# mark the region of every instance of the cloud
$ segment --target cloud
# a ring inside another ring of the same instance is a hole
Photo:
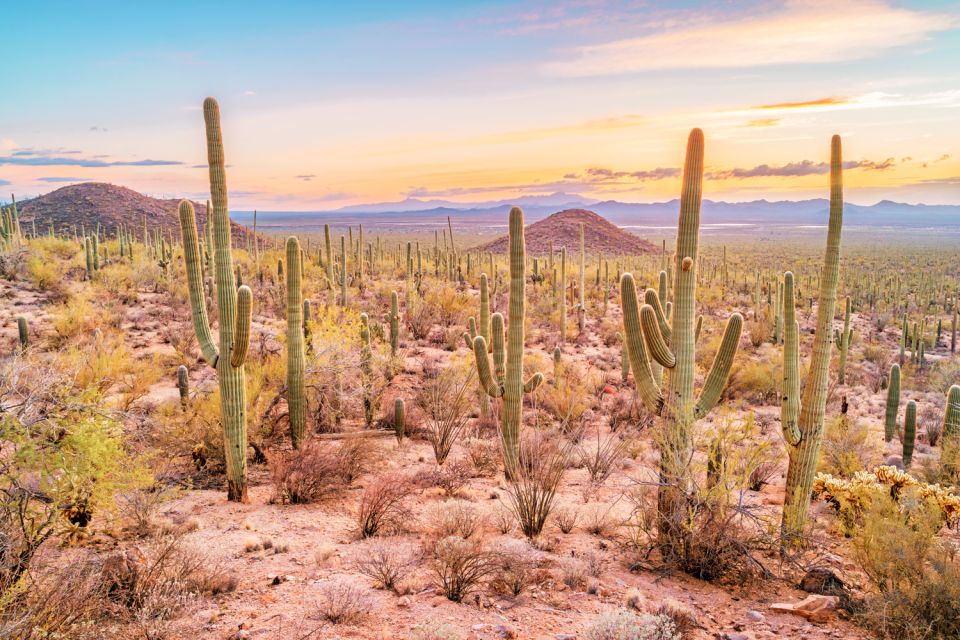
[[[800,109],[818,106],[823,106],[847,104],[851,102],[848,98],[838,97],[828,97],[818,99],[796,102],[789,102],[761,105],[751,107],[757,110],[769,110]]]
[[[71,177],[51,176],[43,177],[36,178],[37,181],[47,183],[56,183],[79,182],[83,182],[89,180],[88,178]]]
[[[252,90],[247,90],[243,92],[244,97],[245,96],[255,96],[256,94],[256,92]]]
[[[88,131],[95,132],[107,132],[108,130],[107,128],[98,126],[91,126]]]
[[[2,179],[0,179],[0,186],[5,186],[13,184],[10,181]]]
[[[807,63],[830,63],[871,57],[886,49],[923,42],[936,32],[951,29],[958,21],[952,16],[894,6],[882,0],[850,0],[840,3],[827,0],[793,0],[784,4],[772,3],[766,12],[751,5],[749,12],[732,19],[723,19],[720,13],[695,15],[681,13],[661,31],[576,48],[563,59],[546,65],[547,74],[561,76],[599,76],[669,69],[698,68],[734,68]]]
[[[770,127],[777,126],[781,122],[781,118],[762,118],[760,119],[754,119],[747,122],[745,126],[750,127]]]
[[[671,168],[660,167],[650,170],[628,171],[614,171],[602,168],[588,168],[585,173],[587,178],[595,182],[604,182],[626,178],[638,181],[652,181],[678,177],[680,174],[680,168]]]
[[[712,180],[743,179],[766,177],[797,177],[826,174],[831,170],[828,162],[816,162],[809,160],[798,161],[779,166],[763,164],[750,168],[736,168],[711,171],[706,174],[707,178]],[[892,168],[895,164],[894,158],[889,158],[880,162],[867,160],[847,161],[843,163],[843,168],[848,170],[855,169],[882,171]]]
[[[6,156],[0,156],[0,165],[43,166],[69,166],[95,168],[122,166],[153,166],[184,165],[182,161],[143,159],[145,160],[105,160],[106,156],[100,155],[87,158],[73,157],[63,157],[71,155],[79,155],[80,151],[68,150],[17,149]]]
[[[635,114],[625,114],[552,127],[537,128],[476,136],[469,140],[476,142],[489,143],[515,143],[550,138],[567,134],[579,135],[630,128],[640,126],[647,120],[642,116]]]
[[[300,175],[295,176],[295,177],[300,180],[305,181],[311,181],[315,178],[318,177],[314,174],[302,174]]]

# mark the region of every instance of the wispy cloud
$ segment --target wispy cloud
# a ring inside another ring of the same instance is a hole
[[[314,175],[316,174],[301,174],[294,177],[296,178],[303,181],[311,181],[318,176]]]
[[[12,184],[10,181],[4,179],[0,179],[0,186],[6,186]]]
[[[724,20],[721,15],[686,14],[659,32],[576,48],[563,59],[548,64],[546,70],[549,74],[563,76],[599,76],[667,69],[696,68],[736,68],[803,63],[820,63],[867,58],[887,49],[922,42],[937,32],[950,29],[958,23],[954,16],[899,7],[882,0],[850,0],[838,3],[827,0],[793,0],[764,12],[755,6],[737,18]]]
[[[849,104],[850,100],[844,97],[827,97],[818,99],[795,102],[787,102],[754,106],[753,109],[762,110],[769,110],[774,109],[778,110],[801,109],[817,106]]]
[[[37,181],[47,183],[60,183],[79,182],[83,182],[89,180],[89,178],[70,177],[54,176],[48,176],[36,178]]]
[[[100,155],[89,157],[64,157],[69,156],[80,155],[81,152],[72,150],[19,149],[6,156],[0,156],[0,165],[43,166],[68,166],[92,168],[123,166],[153,166],[184,165],[182,161],[144,159],[140,160],[105,160],[106,156]]]
[[[782,120],[779,118],[763,118],[759,119],[754,119],[747,122],[745,126],[750,127],[771,127],[776,126],[780,124]]]
[[[716,170],[707,172],[706,177],[713,180],[740,179],[745,179],[765,177],[798,177],[825,174],[830,171],[830,163],[804,160],[797,162],[793,162],[778,166],[763,164],[750,168],[739,168]],[[895,161],[892,157],[882,161],[860,160],[843,162],[843,168],[848,170],[857,169],[876,171],[882,171],[890,169],[895,165]]]

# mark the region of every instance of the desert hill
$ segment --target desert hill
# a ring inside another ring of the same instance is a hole
[[[179,239],[180,233],[178,211],[179,199],[158,199],[144,195],[126,187],[103,183],[90,182],[66,186],[38,197],[18,203],[21,223],[25,231],[35,219],[38,233],[44,233],[52,221],[58,233],[72,233],[75,227],[79,232],[81,225],[87,230],[95,229],[98,222],[106,233],[112,234],[120,223],[127,225],[139,236],[142,232],[145,217],[151,229],[161,228],[165,234]],[[205,204],[194,202],[198,226],[202,232],[207,216]],[[245,227],[232,222],[233,237],[236,242],[251,232]]]
[[[546,218],[526,227],[525,238],[528,253],[539,254],[549,251],[551,242],[556,250],[564,246],[569,250],[579,250],[580,240],[580,224],[584,224],[584,239],[587,252],[592,254],[617,255],[635,255],[656,252],[658,247],[645,240],[616,226],[594,212],[583,209],[568,209],[554,213]],[[508,245],[508,237],[504,236],[479,247],[480,250],[497,253],[506,252]]]

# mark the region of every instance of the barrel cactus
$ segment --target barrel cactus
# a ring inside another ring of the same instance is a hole
[[[246,453],[247,446],[245,373],[244,366],[249,344],[252,303],[252,291],[246,286],[236,287],[232,265],[231,236],[219,104],[212,98],[207,98],[203,105],[206,133],[210,186],[213,205],[212,223],[213,227],[214,272],[219,320],[219,346],[214,342],[207,316],[196,220],[193,204],[184,200],[178,205],[193,325],[204,360],[217,370],[224,438],[228,495],[230,501],[247,502]]]

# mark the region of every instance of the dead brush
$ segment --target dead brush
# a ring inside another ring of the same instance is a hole
[[[509,499],[509,504],[520,524],[521,529],[528,538],[534,538],[540,534],[552,509],[556,493],[562,480],[573,445],[571,441],[537,431],[530,436],[521,439],[518,468],[515,477],[508,482],[506,488]]]
[[[422,560],[421,553],[415,545],[394,541],[372,540],[362,546],[353,559],[353,566],[360,573],[373,581],[375,586],[380,589],[384,589],[399,593],[407,577],[418,567]]]
[[[415,403],[425,418],[425,436],[432,446],[437,464],[442,465],[447,458],[454,443],[458,442],[470,418],[470,410],[475,398],[474,391],[476,387],[473,368],[465,366],[448,366],[434,375],[428,375],[416,395]]]
[[[520,595],[527,587],[534,583],[537,577],[536,571],[539,563],[539,553],[525,542],[518,540],[508,540],[496,548],[494,552],[498,566],[491,586],[497,591],[516,596]]]
[[[350,625],[360,623],[369,616],[374,607],[374,602],[365,589],[358,587],[343,577],[323,583],[319,589],[319,597],[317,603],[317,609],[322,617],[335,625],[344,624]]]
[[[406,502],[413,492],[413,486],[407,479],[384,475],[373,481],[364,491],[357,513],[357,530],[360,537],[365,538],[399,532],[410,526],[413,519],[413,514]]]
[[[280,503],[301,504],[316,502],[340,491],[346,484],[342,471],[342,463],[334,445],[324,441],[309,441],[299,450],[268,455],[271,479],[274,489],[271,501]]]
[[[499,469],[500,457],[500,450],[499,443],[489,440],[478,438],[471,438],[465,443],[469,460],[473,467],[476,474],[482,477],[491,477],[497,474]]]
[[[628,445],[627,441],[615,434],[611,434],[605,437],[601,436],[599,427],[596,431],[596,439],[595,444],[587,445],[582,441],[576,445],[576,452],[580,462],[586,469],[590,478],[590,482],[584,493],[585,500],[589,499],[590,493],[597,491],[609,478],[618,462],[624,457]]]
[[[460,602],[470,593],[480,587],[491,575],[495,574],[498,564],[496,554],[489,551],[480,543],[454,536],[442,539],[435,546],[430,566],[445,596],[451,601]]]
[[[485,519],[474,506],[467,502],[460,500],[437,503],[429,512],[429,531],[437,539],[457,536],[464,539],[468,539],[479,536],[485,524]]]

